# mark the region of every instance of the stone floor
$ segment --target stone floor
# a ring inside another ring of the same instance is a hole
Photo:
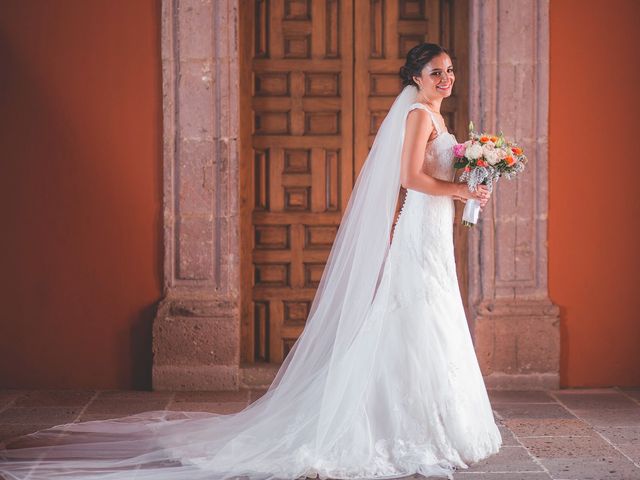
[[[480,480],[605,479],[640,479],[640,388],[592,389],[539,391],[489,391],[491,402],[504,439],[504,445],[499,453],[455,475],[456,479]],[[68,422],[110,418],[148,410],[163,409],[205,411],[228,413],[240,410],[260,396],[265,390],[243,390],[236,392],[152,392],[128,391],[42,391],[0,390],[0,441],[51,426]]]

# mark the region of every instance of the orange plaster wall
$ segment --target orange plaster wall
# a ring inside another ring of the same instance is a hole
[[[550,12],[550,137],[549,282],[551,299],[561,307],[562,354],[561,380],[564,386],[640,385],[640,171],[637,167],[638,153],[640,98],[640,30],[638,26],[640,3],[636,0],[583,0],[579,1],[551,0]]]
[[[152,0],[91,0],[35,1],[5,0],[0,8],[0,142],[2,231],[0,245],[2,315],[0,322],[0,388],[146,388],[150,385],[151,324],[162,287],[161,174],[161,133],[160,2]]]

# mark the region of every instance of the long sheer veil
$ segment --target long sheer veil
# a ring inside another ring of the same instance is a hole
[[[390,244],[389,239],[400,187],[400,160],[408,108],[416,100],[417,88],[407,85],[396,98],[380,127],[354,186],[331,250],[304,328],[265,394],[240,412],[225,415],[202,412],[151,411],[119,418],[60,425],[18,438],[0,450],[0,473],[9,479],[135,479],[172,480],[224,479],[235,477],[263,480],[309,474],[291,471],[292,458],[307,458],[310,466],[336,443],[358,406],[358,398],[370,378],[371,359],[358,357],[357,368],[347,355],[358,333],[365,327]]]

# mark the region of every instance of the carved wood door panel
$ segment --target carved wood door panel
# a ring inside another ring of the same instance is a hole
[[[466,51],[466,41],[454,36],[453,24],[466,21],[465,6],[451,1],[331,0],[248,0],[242,3],[240,36],[242,57],[240,68],[241,127],[240,140],[241,170],[242,306],[241,317],[242,361],[280,363],[301,332],[355,179],[365,159],[380,124],[401,86],[397,73],[409,49],[421,41],[436,41],[451,47],[458,64]],[[466,95],[457,95],[455,99],[446,101],[444,114],[450,127],[460,135],[461,125],[466,125]],[[466,91],[464,86],[456,85],[457,92]],[[454,30],[466,32],[466,24]]]

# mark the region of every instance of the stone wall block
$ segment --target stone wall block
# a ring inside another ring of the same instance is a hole
[[[218,215],[227,218],[231,215],[233,211],[237,211],[235,205],[234,190],[235,181],[233,180],[238,173],[235,158],[232,158],[232,149],[236,149],[237,145],[235,141],[232,142],[227,139],[217,139],[215,143],[219,156],[218,180],[216,185],[219,190],[217,196],[219,202]]]
[[[215,141],[216,154],[218,161],[217,171],[218,173],[218,178],[216,183],[217,193],[217,197],[219,202],[217,211],[217,215],[221,217],[228,217],[230,205],[230,197],[232,181],[232,174],[229,170],[230,164],[228,142],[217,138]]]
[[[239,386],[239,369],[237,366],[225,365],[208,365],[204,366],[192,365],[163,365],[154,367],[153,374],[153,382],[154,390],[165,391],[195,391],[202,390],[206,391],[225,390],[238,390]]]
[[[531,286],[536,284],[536,266],[534,262],[536,261],[534,247],[536,243],[536,235],[537,223],[535,217],[535,199],[533,182],[524,182],[517,178],[512,181],[518,182],[518,210],[515,216],[516,225],[515,226],[516,235],[515,252],[515,267],[517,280],[529,281]],[[534,174],[530,170],[527,174]]]
[[[508,77],[513,76],[513,97],[509,103],[514,106],[514,125],[513,138],[520,142],[522,142],[530,153],[534,153],[535,141],[537,134],[537,116],[536,114],[537,106],[533,103],[538,101],[536,93],[536,66],[523,64],[512,67],[508,67],[504,69],[508,73]]]
[[[237,218],[231,217],[227,219],[220,219],[221,228],[227,228],[227,233],[225,241],[222,245],[226,250],[219,260],[222,274],[220,280],[219,289],[225,291],[232,298],[239,299],[241,291],[240,286],[239,270],[236,267],[240,260],[237,247],[240,235],[239,222]]]
[[[486,376],[494,372],[493,366],[495,343],[495,334],[494,323],[490,321],[486,321],[479,317],[474,324],[474,346],[482,374]]]
[[[501,62],[517,64],[530,61],[530,52],[535,51],[536,46],[535,23],[530,20],[536,16],[535,6],[531,0],[504,0],[498,2],[498,33],[499,57]]]
[[[231,318],[191,317],[167,317],[165,321],[156,323],[153,334],[157,345],[162,345],[154,353],[155,364],[161,365],[235,365],[239,354],[237,342],[233,340],[238,334],[238,324]]]
[[[183,59],[207,59],[211,57],[213,53],[213,8],[211,0],[180,0],[176,2],[178,6],[177,10],[178,20],[178,42],[180,50],[180,54]]]
[[[557,367],[559,360],[559,339],[558,319],[551,317],[526,317],[490,316],[477,318],[475,332],[475,346],[482,370],[485,375],[495,372],[510,374],[548,373],[553,371]]]
[[[213,142],[207,141],[194,141],[182,140],[179,144],[177,183],[178,193],[181,199],[179,205],[181,214],[193,214],[205,216],[215,207],[214,190],[215,178]]]
[[[226,234],[220,239],[219,244],[220,253],[217,259],[219,276],[216,280],[216,286],[218,291],[230,294],[232,298],[239,298],[240,290],[235,266],[237,261],[236,247],[239,235],[236,219],[221,218],[217,219],[218,228]]]
[[[212,74],[210,62],[181,62],[178,92],[180,123],[180,136],[184,138],[202,140],[212,140],[214,135],[213,122],[211,107],[214,100],[214,81]]]
[[[229,183],[229,194],[224,200],[228,202],[224,211],[228,213],[229,217],[238,217],[240,213],[240,202],[234,192],[237,192],[239,187],[240,167],[240,160],[238,155],[239,147],[238,140],[235,138],[231,138],[225,141],[225,148],[228,153],[229,169],[228,167]]]
[[[559,364],[560,337],[559,330],[559,319],[551,317],[543,318],[527,318],[519,319],[520,325],[519,329],[520,333],[517,340],[517,348],[518,370],[523,373],[538,372],[543,373],[553,371]]]
[[[510,319],[501,319],[491,318],[486,320],[494,323],[495,336],[494,351],[494,363],[493,361],[494,370],[504,373],[517,373],[517,365],[514,359],[517,358],[517,337],[519,333],[517,330],[517,324]]]
[[[174,58],[174,18],[175,0],[163,0],[161,7],[161,57],[163,68],[163,82],[169,78],[164,76],[164,66],[167,64],[172,62]]]
[[[498,181],[495,204],[496,213],[494,219],[495,236],[500,240],[496,243],[494,260],[496,263],[495,272],[497,283],[510,282],[515,278],[514,250],[516,242],[516,232],[514,228],[514,224],[517,213],[517,206],[518,190],[515,181],[510,181],[503,178]]]
[[[199,217],[187,217],[185,218],[180,218],[177,225],[178,231],[177,253],[178,255],[178,268],[177,273],[179,279],[197,279],[201,280],[210,279],[213,268],[215,254],[213,246],[214,225],[212,219],[208,219]]]

